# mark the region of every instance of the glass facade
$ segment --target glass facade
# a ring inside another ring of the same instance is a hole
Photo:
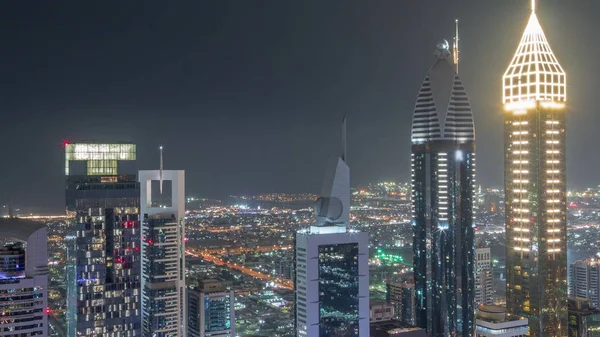
[[[76,253],[77,293],[77,333],[87,335],[110,336],[139,336],[140,326],[140,225],[138,213],[128,214],[122,209],[111,209],[105,209],[105,216],[93,216],[79,219],[80,227],[77,233],[76,244],[78,249]]]
[[[16,278],[25,278],[25,251],[21,243],[17,243],[15,244],[8,244],[1,248],[0,249],[0,283],[4,280],[8,280]]]
[[[424,144],[413,144],[412,151],[413,220],[414,242],[415,317],[416,325],[427,330],[429,336],[440,337],[455,334],[462,336],[473,336],[475,327],[474,306],[475,280],[475,255],[473,217],[473,194],[475,170],[474,142],[459,144],[450,140],[439,140]]]
[[[67,279],[76,284],[67,286],[68,311],[67,313],[69,334],[120,337],[141,336],[141,236],[139,211],[140,203],[140,188],[136,178],[135,157],[135,144],[65,144],[66,194],[66,209],[73,216],[74,238],[68,248],[69,262],[67,268]]]
[[[319,246],[319,296],[320,310],[319,324],[320,328],[319,335],[323,337],[329,336],[350,337],[359,336],[359,318],[358,309],[359,305],[358,292],[359,277],[358,256],[359,248],[357,243],[326,245]]]

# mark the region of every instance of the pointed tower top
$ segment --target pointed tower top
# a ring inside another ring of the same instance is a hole
[[[455,21],[455,33],[453,49],[453,58],[455,66],[455,71],[458,75],[459,57],[459,27],[458,25],[459,21],[457,18]]]
[[[160,193],[162,196],[163,178],[163,146],[161,145],[159,146],[160,154],[160,189]]]
[[[520,109],[522,104],[517,102],[552,101],[561,103],[566,101],[566,75],[552,51],[541,26],[535,13],[535,0],[531,1],[532,10],[529,21],[513,58],[503,77],[503,103],[512,105],[506,107],[510,110],[514,107]]]
[[[346,122],[347,116],[345,113],[342,122],[342,154],[341,158],[345,163],[346,159]]]

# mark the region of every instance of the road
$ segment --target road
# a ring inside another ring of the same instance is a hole
[[[270,245],[266,246],[247,247],[227,248],[201,249],[195,248],[189,249],[197,254],[201,254],[216,255],[236,255],[251,252],[255,252],[259,253],[283,250],[289,250],[293,249],[293,245]]]
[[[186,254],[196,257],[201,258],[216,264],[216,265],[220,265],[225,266],[230,269],[236,270],[246,275],[269,282],[273,282],[277,286],[284,289],[293,290],[293,282],[289,280],[282,280],[249,268],[243,266],[236,263],[231,263],[224,260],[216,256],[212,255],[208,253],[204,253],[205,250],[197,250],[194,252],[191,250],[186,250]]]

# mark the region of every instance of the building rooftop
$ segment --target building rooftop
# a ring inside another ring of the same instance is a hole
[[[379,321],[370,323],[370,327],[371,337],[385,337],[390,336],[413,337],[427,337],[426,331],[422,329],[402,322],[397,320],[389,320],[387,321]]]
[[[22,241],[26,241],[32,234],[38,230],[46,227],[47,226],[43,223],[12,217],[14,218],[0,218],[0,237],[6,238],[10,238]]]

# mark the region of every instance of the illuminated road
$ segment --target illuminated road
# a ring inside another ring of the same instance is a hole
[[[236,255],[251,252],[261,253],[266,252],[276,251],[283,250],[289,250],[293,249],[293,245],[270,245],[268,246],[247,247],[227,248],[203,249],[194,248],[190,249],[197,254],[202,255]]]
[[[282,280],[249,268],[233,263],[228,262],[218,257],[209,254],[204,252],[203,250],[198,253],[195,253],[190,250],[186,250],[186,254],[207,260],[217,265],[221,265],[231,269],[236,270],[246,275],[269,282],[273,282],[277,286],[284,289],[293,290],[293,282],[289,280]]]

